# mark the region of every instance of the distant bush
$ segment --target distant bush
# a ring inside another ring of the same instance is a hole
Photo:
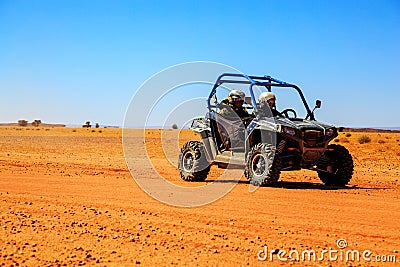
[[[383,140],[378,140],[379,145],[380,144],[382,144],[387,143]]]
[[[339,142],[341,141],[337,138],[333,140],[335,141],[333,142]]]
[[[347,137],[351,137],[351,133],[346,133],[345,137],[346,136]]]
[[[347,138],[343,138],[339,140],[341,141],[339,142],[345,143],[349,143],[350,142]]]
[[[172,127],[172,129],[178,129],[178,128],[177,124],[173,124]]]
[[[369,143],[371,140],[369,136],[365,135],[361,136],[358,140],[360,144]]]
[[[18,120],[18,126],[27,126],[28,125],[28,121],[26,120]]]

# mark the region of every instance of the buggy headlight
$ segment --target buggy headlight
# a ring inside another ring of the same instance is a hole
[[[285,127],[284,128],[284,133],[288,134],[289,135],[293,136],[297,133],[296,132],[293,128]]]
[[[327,130],[326,131],[326,136],[330,137],[331,136],[334,134],[334,130],[332,128]]]

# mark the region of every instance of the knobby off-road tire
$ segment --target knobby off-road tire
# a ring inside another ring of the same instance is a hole
[[[332,144],[328,145],[328,149],[333,149],[333,151],[326,150],[325,155],[333,164],[335,173],[331,173],[320,171],[318,171],[318,175],[321,181],[326,185],[341,186],[345,186],[351,180],[354,168],[353,160],[351,155],[347,149],[340,145]]]
[[[204,149],[203,143],[196,141],[190,141],[185,143],[181,150],[179,157],[178,166],[180,173],[182,179],[186,181],[204,181],[206,178],[210,170],[210,163],[207,161]]]
[[[258,144],[252,147],[247,157],[245,172],[245,175],[252,185],[258,186],[271,185],[275,183],[279,180],[281,169],[281,160],[276,151],[276,147],[270,144]]]

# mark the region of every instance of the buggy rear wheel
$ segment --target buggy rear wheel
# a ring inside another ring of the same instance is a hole
[[[178,163],[178,170],[179,168],[181,178],[186,181],[204,181],[206,178],[210,170],[210,163],[207,161],[204,148],[202,143],[198,141],[188,141],[182,148],[179,156]]]
[[[267,164],[267,160],[263,154],[261,153],[257,153],[252,159],[251,165],[252,173],[253,171],[254,175],[259,176],[265,175]]]

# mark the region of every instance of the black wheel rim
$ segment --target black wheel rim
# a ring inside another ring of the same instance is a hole
[[[182,160],[182,164],[183,168],[186,172],[191,172],[194,166],[194,156],[192,152],[190,151],[186,151],[184,155]]]
[[[251,165],[253,173],[257,176],[263,176],[266,170],[266,162],[265,158],[262,154],[258,154],[253,157]]]

